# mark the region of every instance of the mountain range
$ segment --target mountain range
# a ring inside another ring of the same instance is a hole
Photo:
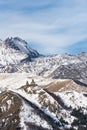
[[[50,55],[48,56],[41,54],[36,50],[32,49],[26,41],[18,37],[13,38],[8,38],[4,41],[0,40],[0,130],[87,130],[87,68],[87,53],[83,52],[79,54],[75,55],[65,54]]]
[[[87,83],[87,53],[83,52],[80,54],[75,55],[65,54],[52,55],[48,56],[44,56],[40,54],[39,53],[39,52],[35,50],[30,48],[28,43],[24,40],[20,39],[22,38],[14,37],[16,38],[8,38],[4,41],[0,40],[0,72],[3,73],[12,73],[16,72],[20,73],[24,72],[32,74],[34,76],[36,75],[46,77],[58,78],[67,79],[72,79],[81,81],[85,83]]]

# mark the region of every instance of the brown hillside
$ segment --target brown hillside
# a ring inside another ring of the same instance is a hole
[[[60,80],[52,82],[49,84],[48,84],[45,86],[44,87],[48,90],[52,92],[55,92],[69,90],[74,90],[80,92],[87,92],[87,87],[80,85],[76,83],[72,80],[71,79],[67,79],[65,80]]]
[[[20,107],[22,103],[20,98],[16,95],[11,92],[4,92],[0,94],[0,130],[15,130],[19,129],[20,130],[19,125],[20,121],[19,117]]]

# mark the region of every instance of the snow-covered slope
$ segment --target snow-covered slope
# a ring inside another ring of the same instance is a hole
[[[67,79],[67,80],[48,79],[40,78],[42,77],[35,78],[35,82],[28,74],[25,73],[19,74],[14,73],[16,74],[2,74],[0,77],[0,86],[4,87],[4,89],[0,87],[1,88],[0,95],[0,108],[1,112],[0,119],[0,128],[4,130],[5,130],[3,124],[5,120],[6,124],[5,122],[6,129],[8,125],[12,130],[15,123],[14,128],[17,127],[21,129],[19,130],[26,130],[30,129],[39,130],[71,130],[71,128],[74,128],[74,130],[77,130],[79,126],[85,127],[86,122],[81,117],[80,119],[79,115],[87,119],[87,88],[78,84],[72,80]],[[12,119],[14,120],[13,124],[10,125],[9,121],[11,120]],[[77,125],[74,124],[77,120]],[[14,112],[14,111],[16,112],[16,117]],[[74,114],[78,112],[78,115]],[[81,125],[78,125],[79,121]],[[53,89],[54,86],[54,91]]]
[[[7,38],[5,41],[6,46],[9,47],[13,48],[14,49],[18,50],[23,53],[29,55],[29,57],[34,58],[39,56],[39,53],[35,50],[31,49],[26,41],[21,39],[22,38],[16,37],[14,38]]]
[[[87,88],[84,87],[84,86],[80,86],[72,81],[71,81],[70,85],[69,83],[66,90],[59,91],[53,92],[51,90],[51,93],[45,89],[44,89],[36,84],[34,83],[35,84],[30,83],[29,85],[27,81],[27,84],[23,86],[15,92],[17,93],[28,101],[30,102],[37,107],[47,115],[53,120],[57,123],[58,128],[56,129],[68,130],[66,129],[71,130],[69,129],[74,128],[74,130],[77,130],[80,126],[79,127],[77,122],[77,125],[74,125],[75,121],[79,122],[79,120],[81,120],[81,124],[83,127],[82,121],[85,125],[85,123],[86,122],[79,118],[81,117],[76,117],[75,113],[76,111],[79,115],[80,113],[84,116],[82,117],[86,116],[87,119],[87,97],[83,94],[87,94]],[[82,88],[81,87],[82,87],[84,88],[84,92],[83,93],[81,92]],[[55,126],[54,130],[57,128]],[[76,88],[76,84],[77,86],[77,91]],[[72,89],[69,89],[70,86]],[[63,80],[59,81],[62,82],[62,81]],[[73,123],[73,128],[72,126]],[[81,90],[79,89],[81,88]],[[64,83],[64,80],[63,81]],[[71,86],[72,84],[72,87]]]
[[[57,93],[55,94],[58,95],[59,95],[63,101],[68,107],[72,107],[74,110],[76,108],[77,109],[81,107],[84,112],[86,112],[87,114],[87,109],[86,111],[87,106],[87,97],[84,96],[83,93],[80,93],[74,90],[75,91],[65,91]],[[84,110],[85,110],[85,111],[84,111]]]
[[[48,119],[45,119],[46,115],[41,114],[39,110],[38,110],[34,107],[30,104],[32,103],[27,102],[26,100],[19,96],[15,93],[11,91],[4,91],[4,92],[0,94],[0,130],[28,130],[53,130],[52,124],[50,123]]]
[[[87,53],[84,53],[84,56],[83,53],[79,55],[70,55],[66,54],[61,55],[57,55],[45,57],[36,58],[36,59],[32,61],[34,62],[25,63],[21,65],[20,66],[21,70],[20,72],[24,71],[30,73],[31,75],[31,72],[34,76],[37,75],[45,77],[50,77],[60,79],[73,79],[83,81],[85,83],[87,83],[87,68],[86,70],[87,66]]]
[[[34,76],[53,77],[51,78],[70,79],[79,80],[85,83],[87,83],[87,63],[87,53],[83,53],[76,55],[63,54],[48,56],[43,56],[39,55],[39,53],[35,50],[31,49],[26,41],[25,41],[20,38],[17,37],[13,38],[8,38],[4,41],[0,40],[0,71],[1,73],[12,72],[10,73],[16,72],[20,72],[18,73],[25,72],[31,74]],[[31,59],[34,58],[36,59]]]
[[[17,38],[10,38],[9,40],[9,38],[4,41],[0,40],[0,72],[15,72],[19,70],[18,67],[18,66],[21,62],[26,61],[26,62],[31,60],[31,58],[34,58],[39,56],[39,53],[35,50],[31,49],[28,44],[28,43],[21,39],[16,37]]]
[[[2,41],[1,43],[0,41],[0,64],[1,66],[5,66],[11,64],[16,64],[20,63],[21,60],[26,58],[27,56],[27,55],[22,53],[17,50],[14,49],[10,47],[8,47],[4,44],[6,43]]]
[[[57,130],[69,128],[71,127],[71,123],[72,123],[75,117],[73,117],[70,113],[70,111],[68,111],[62,107],[58,101],[56,100],[55,99],[52,95],[47,92],[39,86],[38,86],[35,84],[28,84],[27,82],[27,84],[23,86],[19,89],[16,90],[18,91],[13,91],[23,98],[28,102],[32,104],[33,108],[38,108],[41,113],[45,113],[44,114],[46,118],[45,117],[45,121],[47,117],[48,119],[49,117],[49,120],[52,126],[49,126],[48,128],[50,127],[50,130],[52,129],[53,130]],[[32,116],[33,118],[34,118],[34,119],[33,123],[37,123],[38,120],[36,121],[35,122],[36,118],[35,120],[35,114],[34,117],[33,116],[33,113],[32,114],[32,115],[29,114],[30,112],[31,110],[28,106],[24,106],[26,107],[23,107],[23,112],[21,112],[22,121],[30,122],[28,121],[30,118],[32,122]],[[42,122],[42,124],[39,122],[38,126],[39,125],[41,124],[41,127],[44,123],[42,119],[43,124]],[[26,113],[27,111],[27,115],[28,113],[29,115],[27,117]],[[46,127],[47,126],[45,122],[45,126],[42,127]],[[37,117],[36,117],[37,119],[39,118]],[[25,124],[24,125],[25,127]]]

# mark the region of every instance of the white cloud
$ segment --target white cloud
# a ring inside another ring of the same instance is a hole
[[[42,2],[39,0],[37,0],[37,3],[33,3],[32,1],[26,3],[27,7],[37,7],[48,5],[48,8],[39,9],[39,10],[36,8],[31,11],[29,10],[24,9],[20,8],[24,6],[22,2],[25,0],[23,0],[21,1],[19,10],[17,10],[13,9],[12,11],[9,9],[2,11],[0,11],[0,37],[4,39],[7,37],[12,36],[19,36],[28,41],[36,43],[37,46],[43,47],[39,49],[43,52],[52,53],[56,53],[61,51],[64,52],[64,48],[65,48],[70,45],[75,44],[76,42],[84,40],[86,37],[87,39],[87,18],[86,20],[87,14],[87,9],[85,8],[87,3],[85,0],[73,0],[71,5],[71,2],[64,2],[66,0],[62,0],[62,1],[59,5],[58,1],[56,4],[56,0],[53,4],[53,8],[52,6],[50,7],[52,4],[53,0],[49,0]],[[11,3],[11,1],[9,0],[8,0],[10,5]],[[66,4],[64,6],[63,2]],[[44,50],[42,49],[45,48]]]

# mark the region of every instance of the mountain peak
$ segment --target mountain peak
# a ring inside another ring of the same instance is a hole
[[[25,42],[23,43],[27,44],[27,42],[21,38],[19,37],[8,37],[5,41],[5,42],[10,41],[10,42],[13,41],[11,42],[16,41]]]
[[[10,37],[12,38],[8,38],[4,41],[0,40],[0,59],[1,73],[3,69],[2,67],[4,66],[4,68],[7,72],[7,70],[12,70],[8,72],[12,72],[11,71],[13,72],[14,67],[11,66],[21,63],[26,62],[32,61],[30,60],[33,58],[39,57],[39,53],[35,50],[29,47],[29,44],[24,40],[18,37]],[[16,70],[16,67],[15,68]]]
[[[5,41],[6,46],[8,47],[8,46],[12,48],[20,51],[25,54],[29,55],[29,57],[34,58],[38,57],[39,55],[39,53],[35,50],[29,47],[29,44],[24,40],[18,37],[14,37],[14,39],[12,36],[11,38],[7,38]]]

